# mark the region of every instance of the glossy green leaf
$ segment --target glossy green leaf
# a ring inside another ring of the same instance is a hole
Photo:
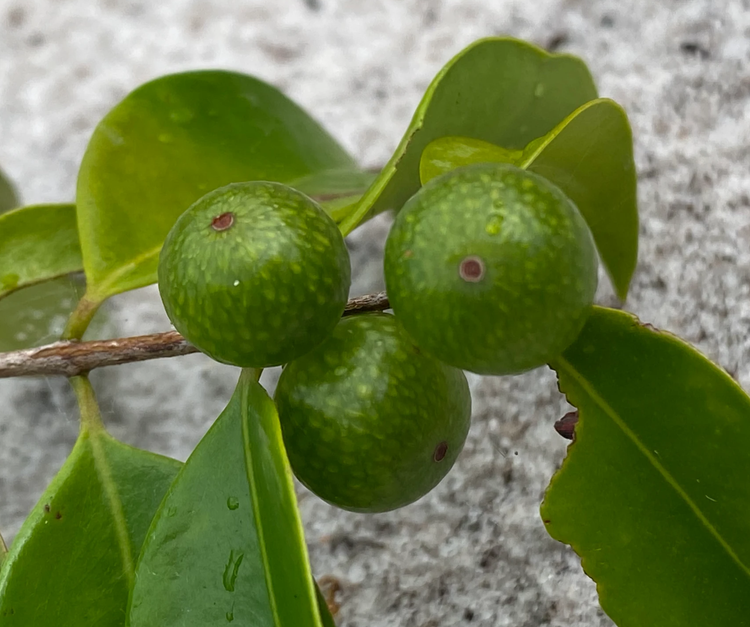
[[[632,134],[626,113],[616,102],[606,99],[598,99],[584,105],[569,116],[541,141],[525,151],[525,159],[519,165],[552,181],[576,204],[589,225],[602,261],[610,276],[620,298],[624,300],[637,262],[638,242],[637,180],[633,154]]]
[[[509,150],[488,142],[465,137],[458,137],[449,136],[436,139],[425,147],[420,160],[420,179],[422,186],[430,180],[454,169],[478,163],[506,163],[516,165],[522,160],[525,151],[519,150]]]
[[[55,205],[34,205],[16,209],[0,216],[0,298],[6,296],[15,290],[74,272],[78,272],[83,269],[76,222],[76,210],[73,204],[57,204]]]
[[[20,204],[18,197],[13,185],[1,169],[0,172],[0,214],[16,207]]]
[[[528,43],[510,38],[489,38],[477,41],[461,52],[442,69],[429,86],[402,140],[391,159],[352,213],[341,224],[343,232],[348,234],[367,216],[392,208],[397,209],[420,187],[419,164],[423,149],[435,139],[445,136],[463,136],[486,141],[511,150],[523,149],[535,138],[545,135],[576,108],[598,96],[588,69],[580,59],[566,55],[552,55]]]
[[[597,582],[602,607],[620,627],[665,627],[750,626],[750,399],[725,372],[678,338],[645,325],[627,313],[597,308],[575,343],[552,365],[558,373],[560,388],[581,413],[573,441],[561,469],[550,483],[540,514],[553,538],[571,545],[582,558],[583,569]]]
[[[129,447],[116,441],[102,431],[90,431],[84,429],[68,459],[24,524],[13,544],[0,572],[0,626],[5,627],[79,627],[86,625],[101,627],[120,627],[124,624],[129,590],[133,582],[135,560],[153,515],[179,467],[179,462]]]
[[[364,193],[376,178],[377,173],[355,169],[348,169],[344,170],[333,170],[315,174],[290,182],[289,185],[313,198],[319,202],[325,202],[333,197],[347,196]]]
[[[81,276],[72,275],[51,280],[24,288],[0,300],[0,352],[9,351],[38,346],[56,341],[60,338],[67,320],[84,292],[85,284]]]
[[[78,222],[85,269],[89,288],[88,300],[96,302],[114,294],[155,282],[158,257],[164,238],[178,216],[205,193],[228,183],[250,180],[289,182],[330,170],[356,170],[353,159],[306,113],[272,86],[246,75],[223,71],[197,71],[161,77],[138,88],[108,113],[95,130],[82,162],[77,187]]]
[[[194,451],[170,490],[153,522],[139,561],[129,616],[130,627],[200,627],[231,621],[239,627],[276,627],[321,626],[314,587],[295,498],[291,472],[285,455],[275,405],[249,371],[244,372],[229,404]]]
[[[289,185],[308,195],[318,202],[337,224],[347,217],[355,208],[357,203],[378,175],[374,172],[355,170],[335,170],[313,175],[289,183]]]

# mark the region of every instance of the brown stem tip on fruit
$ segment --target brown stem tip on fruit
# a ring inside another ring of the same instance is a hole
[[[459,275],[464,281],[471,282],[479,282],[483,278],[485,270],[483,260],[477,256],[468,256],[461,261],[459,268]]]
[[[434,453],[433,458],[435,462],[439,462],[443,460],[447,453],[448,447],[448,443],[445,441],[441,441],[436,447]]]
[[[234,223],[234,214],[231,212],[225,212],[213,218],[211,225],[214,230],[218,232],[228,230]]]

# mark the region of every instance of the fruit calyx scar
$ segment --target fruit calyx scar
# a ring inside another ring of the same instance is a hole
[[[459,267],[459,275],[464,281],[471,282],[480,282],[484,276],[485,272],[484,263],[480,256],[470,255],[461,260]]]
[[[233,225],[235,215],[231,212],[225,212],[215,217],[214,217],[211,223],[211,227],[216,231],[223,231],[229,229]]]

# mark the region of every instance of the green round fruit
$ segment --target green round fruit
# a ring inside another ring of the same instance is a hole
[[[181,215],[166,238],[160,257],[158,271],[159,288],[166,311],[175,328],[193,345],[218,361],[244,367],[263,368],[287,363],[313,349],[333,331],[346,305],[351,277],[349,256],[339,229],[330,217],[310,198],[284,185],[267,182],[248,182],[229,185],[206,194]]]
[[[361,512],[384,512],[412,503],[436,486],[451,468],[462,448],[470,426],[471,398],[464,373],[420,352],[391,314],[368,314],[344,318],[325,342],[310,353],[288,365],[280,377],[275,395],[285,445],[291,466],[299,480],[321,498],[341,508]]]
[[[398,214],[387,239],[385,254],[385,281],[392,310],[419,347],[452,366],[482,374],[512,374],[538,367],[558,356],[575,340],[591,310],[597,283],[597,257],[591,233],[575,205],[554,185],[542,177],[507,164],[478,164],[451,171],[428,182],[404,206]]]

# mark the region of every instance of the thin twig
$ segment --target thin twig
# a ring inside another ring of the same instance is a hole
[[[155,359],[186,355],[198,352],[196,348],[190,344],[175,330],[161,333],[112,340],[80,341],[60,341],[40,347],[4,353],[0,353],[0,378],[24,376],[52,375],[75,376],[88,372],[96,368]],[[389,308],[389,303],[385,292],[350,298],[344,312],[344,316],[359,313],[385,310]]]

